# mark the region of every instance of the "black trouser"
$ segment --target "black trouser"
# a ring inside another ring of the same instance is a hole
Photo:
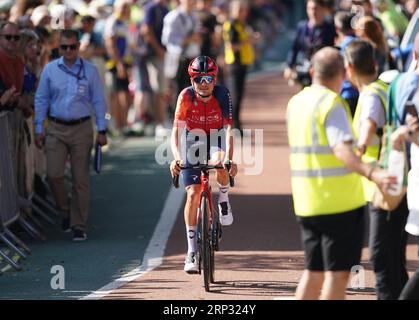
[[[236,128],[241,129],[240,115],[241,103],[243,98],[247,71],[247,65],[234,64],[230,66],[229,73],[229,89],[231,92],[233,108],[234,123]]]
[[[419,269],[417,269],[415,273],[409,280],[406,284],[401,294],[400,295],[399,300],[419,300]],[[416,238],[418,243],[419,245],[419,237]]]
[[[406,268],[406,258],[407,234],[404,229],[409,211],[408,212],[406,196],[397,208],[390,212],[369,205],[370,215],[370,237],[369,241],[370,253],[370,258],[376,277],[376,292],[378,300],[397,300],[408,279],[408,274]]]
[[[403,289],[403,290],[399,298],[401,300],[419,300],[419,268],[415,273],[409,280]]]

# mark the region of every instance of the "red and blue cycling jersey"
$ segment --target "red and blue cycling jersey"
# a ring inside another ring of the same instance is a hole
[[[205,102],[197,98],[194,90],[192,86],[184,89],[180,94],[177,103],[174,122],[174,127],[185,128],[188,132],[194,129],[200,129],[205,131],[208,135],[212,129],[221,130],[224,126],[233,124],[232,102],[229,90],[225,87],[216,85],[211,98],[209,101]]]

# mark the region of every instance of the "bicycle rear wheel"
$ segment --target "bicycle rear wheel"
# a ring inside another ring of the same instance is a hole
[[[209,285],[211,281],[211,275],[213,275],[213,257],[211,241],[211,235],[209,225],[210,227],[209,220],[210,214],[207,196],[204,193],[201,200],[201,225],[200,223],[201,228],[200,233],[201,231],[201,239],[202,263],[203,267],[204,281],[205,291],[209,292]]]

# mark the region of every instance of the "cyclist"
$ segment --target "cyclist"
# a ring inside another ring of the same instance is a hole
[[[215,165],[222,164],[225,169],[228,162],[231,164],[230,172],[222,169],[216,171],[216,176],[219,187],[218,205],[220,216],[220,223],[225,226],[233,224],[233,217],[228,197],[229,183],[229,174],[234,177],[237,173],[237,166],[232,162],[233,152],[233,142],[231,130],[233,122],[231,97],[229,91],[226,87],[216,85],[218,67],[213,59],[207,56],[198,56],[191,61],[188,67],[188,71],[192,86],[183,89],[179,95],[174,119],[171,142],[171,146],[174,158],[170,166],[172,176],[180,175],[180,165],[190,166],[205,162]],[[199,205],[200,183],[200,170],[190,169],[184,169],[181,174],[182,180],[187,192],[187,198],[184,210],[184,215],[188,244],[188,250],[185,262],[184,270],[190,274],[198,272],[198,262],[196,258],[197,246],[197,239],[196,235],[197,225],[196,213]]]

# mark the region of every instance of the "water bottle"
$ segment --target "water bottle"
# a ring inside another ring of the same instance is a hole
[[[397,179],[397,183],[396,185],[392,185],[388,192],[389,195],[396,196],[400,195],[402,191],[404,174],[405,157],[404,152],[392,149],[390,153],[388,163],[388,170],[389,174],[396,177]]]
[[[413,144],[412,143],[411,150],[411,159],[412,167],[408,175],[408,180],[407,199],[409,211],[409,214],[406,226],[405,227],[405,231],[415,236],[419,236],[419,162],[419,147]]]

